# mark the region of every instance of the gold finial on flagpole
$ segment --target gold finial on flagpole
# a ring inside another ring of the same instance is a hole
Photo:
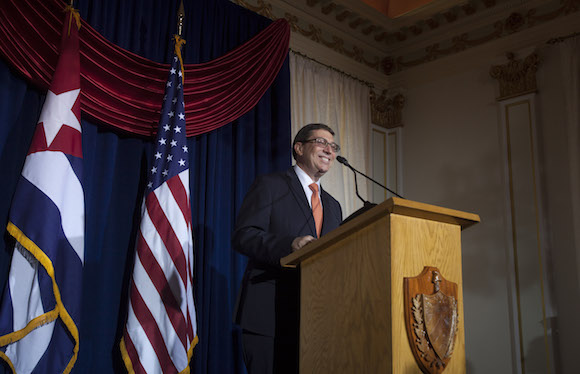
[[[178,15],[177,32],[180,37],[182,36],[183,27],[183,23],[185,16],[183,1],[184,0],[181,0],[180,5],[178,12]]]

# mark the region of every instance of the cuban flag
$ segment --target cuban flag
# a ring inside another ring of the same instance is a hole
[[[189,364],[194,347],[198,341],[193,293],[193,244],[189,182],[189,169],[183,89],[183,64],[179,47],[186,41],[175,35],[175,52],[166,85],[154,152],[147,174],[147,186],[142,206],[140,228],[137,239],[135,261],[129,293],[128,316],[120,348],[128,373],[189,373]]]
[[[16,239],[8,281],[0,305],[0,354],[14,373],[70,373],[76,360],[79,348],[79,337],[80,305],[82,286],[82,272],[84,253],[84,195],[82,183],[82,146],[80,116],[80,72],[78,30],[80,23],[78,12],[67,6],[67,14],[64,22],[59,60],[25,162],[12,203],[7,231]]]

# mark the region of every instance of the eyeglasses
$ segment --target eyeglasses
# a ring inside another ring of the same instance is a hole
[[[319,138],[312,139],[303,141],[303,143],[314,143],[319,146],[323,148],[325,148],[329,145],[333,151],[333,152],[338,153],[340,150],[340,146],[337,144],[333,142],[331,143],[329,142],[324,138],[319,137]]]

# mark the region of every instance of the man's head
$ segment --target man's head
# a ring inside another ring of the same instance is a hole
[[[314,181],[318,181],[330,168],[340,147],[334,141],[334,131],[328,125],[315,123],[317,124],[309,124],[300,129],[296,135],[293,144],[293,156],[298,166],[308,174]]]

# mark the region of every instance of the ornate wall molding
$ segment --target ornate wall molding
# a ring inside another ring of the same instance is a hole
[[[508,53],[506,57],[510,60],[506,64],[494,66],[490,69],[490,76],[498,80],[499,84],[500,96],[496,99],[499,101],[523,95],[537,91],[536,80],[536,74],[540,60],[539,56],[535,53],[532,53],[523,60],[516,60],[513,53]]]
[[[300,42],[322,45],[330,50],[314,48],[300,51],[317,60],[326,53],[332,51],[345,57],[340,69],[345,70],[349,60],[357,63],[359,67],[351,70],[368,72],[364,79],[368,81],[368,75],[376,75],[378,80],[386,82],[388,76],[516,34],[574,14],[580,24],[580,0],[440,0],[435,8],[424,7],[396,19],[389,19],[361,2],[353,2],[346,0],[230,0],[235,3],[273,20],[283,18],[290,23],[293,34],[300,34]],[[557,35],[545,35],[546,39]],[[572,22],[567,17],[566,22]]]
[[[402,116],[402,112],[405,102],[405,97],[399,93],[389,97],[384,89],[379,97],[373,90],[370,91],[371,113],[371,119],[373,124],[386,128],[391,128],[403,126]]]

